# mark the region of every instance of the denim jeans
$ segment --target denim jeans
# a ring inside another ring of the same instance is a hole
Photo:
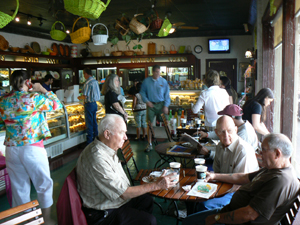
[[[85,120],[86,124],[87,140],[87,144],[91,143],[94,139],[94,138],[98,136],[98,129],[96,117],[97,106],[96,102],[87,102],[89,103],[85,103]]]
[[[144,111],[140,111],[134,112],[134,116],[136,124],[136,127],[138,128],[142,127],[145,128],[147,127],[146,120],[146,110],[142,110]]]

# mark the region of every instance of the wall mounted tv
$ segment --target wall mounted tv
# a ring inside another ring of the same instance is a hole
[[[230,53],[230,39],[228,38],[219,38],[217,39],[208,39],[208,53],[219,53],[217,54],[224,53]]]

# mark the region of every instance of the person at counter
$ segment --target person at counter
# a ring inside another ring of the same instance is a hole
[[[84,150],[79,157],[76,168],[77,172],[77,188],[83,202],[83,211],[86,216],[87,222],[90,225],[99,224],[104,225],[108,224],[121,225],[133,224],[146,225],[156,225],[156,218],[152,215],[153,203],[153,198],[146,194],[149,192],[168,188],[176,184],[174,181],[176,175],[175,173],[165,176],[165,172],[154,182],[136,186],[130,186],[130,182],[121,164],[117,155],[118,149],[122,147],[127,138],[126,133],[127,132],[126,125],[122,117],[116,114],[108,114],[99,122],[99,136],[88,146]]]
[[[102,94],[105,95],[105,108],[106,114],[117,114],[123,117],[126,122],[128,117],[128,116],[121,103],[118,97],[119,97],[121,93],[120,90],[120,81],[118,75],[114,74],[110,74],[106,79],[104,85],[102,89]]]
[[[259,91],[255,97],[250,100],[249,100],[244,104],[243,109],[244,114],[243,117],[244,120],[248,120],[253,126],[257,133],[262,134],[260,135],[265,135],[269,133],[269,131],[266,127],[264,123],[266,119],[266,110],[269,105],[270,105],[274,98],[274,96],[272,90],[268,88],[264,88]]]
[[[133,86],[128,90],[128,94],[134,96],[137,92],[137,90],[136,85],[140,82],[137,78],[136,80],[135,78]]]
[[[62,109],[63,107],[56,95],[52,92],[48,92],[40,83],[36,83],[32,84],[28,72],[23,70],[15,70],[11,75],[10,80],[13,90],[8,94],[0,98],[0,129],[6,129],[6,134],[4,144],[6,147],[6,167],[11,181],[12,195],[12,206],[15,207],[31,201],[30,197],[31,181],[37,192],[37,197],[42,210],[43,215],[46,225],[51,225],[56,223],[50,219],[51,207],[53,203],[53,182],[51,178],[47,153],[44,147],[43,139],[47,137],[52,137],[44,114],[54,110]]]
[[[222,89],[219,87],[220,83],[220,77],[218,72],[214,70],[208,70],[205,76],[205,81],[204,81],[208,88],[207,90],[202,91],[195,105],[192,105],[192,110],[194,114],[199,113],[202,107],[204,107],[205,121],[205,125],[207,130],[212,132],[215,128],[217,119],[219,118],[218,112],[225,108],[225,106],[226,106],[230,104],[229,100],[229,96],[226,90]]]
[[[155,117],[162,122],[161,113],[168,114],[168,108],[171,102],[170,98],[170,94],[168,82],[160,76],[160,68],[158,65],[154,65],[152,69],[153,77],[148,77],[143,81],[140,93],[144,102],[147,104],[147,121],[151,121],[151,124]],[[150,152],[152,149],[152,144],[151,135],[149,135],[149,127],[147,132],[148,140],[148,145],[145,150],[145,152]]]
[[[231,85],[231,80],[226,76],[221,76],[220,79],[220,88],[222,88],[226,90],[229,96],[230,105],[231,104],[237,104],[238,102],[238,96],[236,92]]]
[[[293,204],[298,195],[300,186],[295,172],[291,164],[290,160],[293,150],[293,146],[290,140],[284,134],[267,134],[262,143],[262,158],[264,167],[258,171],[246,174],[244,173],[229,174],[207,173],[206,181],[214,180],[234,184],[243,185],[234,194],[229,204],[222,208],[218,208],[213,210],[209,210],[191,215],[183,220],[183,225],[198,224],[198,225],[225,224],[255,224],[268,225],[279,224],[280,221]]]
[[[52,75],[51,74],[47,74],[44,79],[44,83],[42,85],[47,91],[51,91],[51,84],[53,83],[53,79],[54,79]]]
[[[86,81],[83,88],[83,95],[78,97],[78,99],[83,99],[84,101],[85,117],[87,136],[87,144],[90,144],[94,139],[94,138],[98,136],[98,132],[96,115],[97,109],[97,104],[96,102],[100,100],[100,96],[101,96],[98,82],[91,74],[91,69],[86,67],[83,71],[84,77]]]

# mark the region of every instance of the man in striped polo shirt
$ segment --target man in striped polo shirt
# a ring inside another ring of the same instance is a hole
[[[78,98],[83,99],[84,99],[85,117],[87,136],[87,144],[91,143],[98,135],[98,129],[96,117],[97,106],[96,101],[100,101],[100,91],[98,82],[91,74],[91,69],[86,67],[83,71],[84,77],[86,81],[83,88],[83,95]]]

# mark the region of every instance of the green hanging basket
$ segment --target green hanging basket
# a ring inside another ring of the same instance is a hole
[[[66,31],[64,24],[60,21],[56,21],[52,26],[50,33],[52,39],[59,41],[61,41],[65,39],[67,35],[65,31]],[[60,30],[56,30],[55,27],[56,23],[58,23],[62,24],[62,25],[64,29],[64,31]]]
[[[2,29],[4,27],[13,20],[14,20],[14,19],[17,14],[19,7],[19,0],[16,0],[17,4],[16,10],[15,11],[13,15],[11,16],[0,11],[0,29]]]
[[[64,0],[64,6],[66,10],[67,11],[75,15],[79,15],[79,16],[92,19],[96,19],[99,18],[99,17],[103,11],[105,11],[107,7],[111,0],[107,0],[106,4],[105,4],[100,0]]]

